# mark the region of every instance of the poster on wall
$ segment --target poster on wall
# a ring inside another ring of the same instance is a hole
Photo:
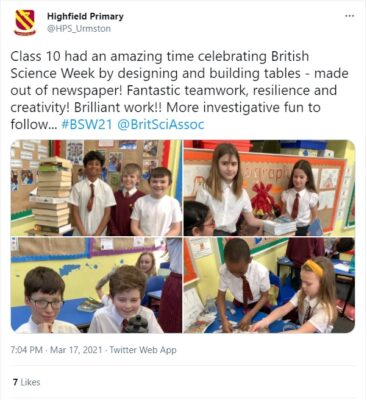
[[[212,250],[210,240],[209,238],[196,238],[190,240],[190,245],[192,253],[194,259],[198,259],[209,255],[212,254]]]
[[[321,173],[321,177],[319,189],[335,189],[337,185],[338,177],[339,173],[338,169],[328,169],[324,168]]]
[[[34,176],[32,171],[30,170],[21,170],[21,184],[24,185],[32,185],[34,182]]]
[[[120,140],[118,143],[118,147],[123,150],[136,150],[137,146],[137,141],[135,140]]]
[[[117,172],[121,171],[122,161],[122,153],[120,152],[110,152],[109,154],[109,158],[108,171],[111,172]]]
[[[350,201],[347,215],[346,220],[345,226],[348,227],[354,227],[355,225],[355,187],[353,187],[353,189]]]
[[[148,179],[152,170],[153,169],[158,167],[159,165],[159,163],[157,159],[153,159],[151,160],[143,160],[142,178],[146,180]]]
[[[18,191],[19,187],[18,176],[18,172],[15,170],[11,170],[11,191]]]
[[[84,149],[84,142],[82,141],[67,141],[66,144],[66,158],[74,164],[77,165],[83,165]]]
[[[144,141],[143,148],[143,157],[156,157],[158,152],[158,140],[146,140],[148,141]]]
[[[191,258],[189,250],[188,241],[184,239],[184,284],[187,284],[195,281],[199,279],[199,278],[191,260]]]

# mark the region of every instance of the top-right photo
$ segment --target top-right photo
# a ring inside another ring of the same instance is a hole
[[[355,150],[353,142],[345,140],[292,140],[266,141],[254,140],[226,140],[184,141],[184,236],[293,236],[355,236]]]

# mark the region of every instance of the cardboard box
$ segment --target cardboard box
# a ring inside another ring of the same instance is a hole
[[[281,148],[280,153],[281,151],[281,154],[295,155],[305,157],[317,157],[318,155],[318,151],[313,149],[297,148]]]
[[[334,151],[332,150],[326,149],[324,150],[319,150],[318,152],[318,156],[320,157],[333,158],[334,156]]]

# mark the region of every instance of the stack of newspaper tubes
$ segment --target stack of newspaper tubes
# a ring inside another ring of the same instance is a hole
[[[31,204],[32,212],[35,218],[35,228],[27,232],[31,235],[41,235],[45,236],[54,235],[63,235],[73,230],[69,222],[70,216],[70,209],[68,204],[68,200],[72,184],[72,163],[65,159],[58,157],[51,157],[43,159],[39,166],[38,177],[38,187],[36,193],[31,193],[29,200]]]

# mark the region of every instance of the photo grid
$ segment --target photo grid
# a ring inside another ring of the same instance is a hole
[[[353,330],[355,322],[355,259],[354,236],[355,232],[354,175],[355,149],[350,141],[252,141],[108,140],[31,140],[14,142],[11,148],[11,327],[17,333],[329,333],[347,333]]]

